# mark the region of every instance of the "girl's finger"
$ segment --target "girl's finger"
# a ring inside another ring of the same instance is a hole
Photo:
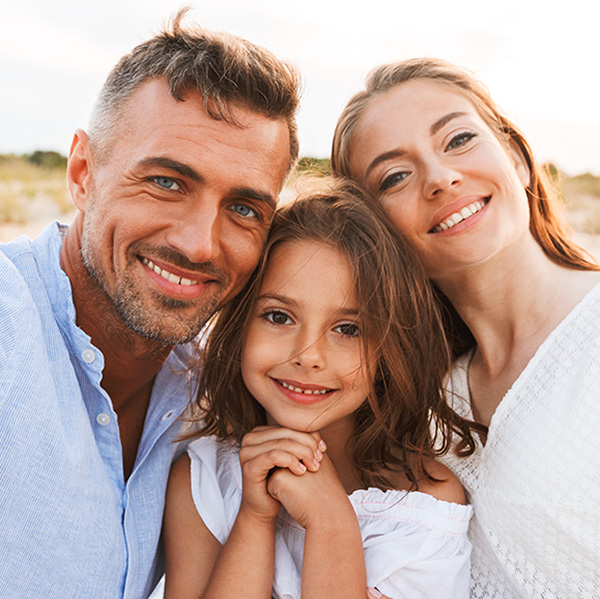
[[[244,477],[248,476],[252,479],[263,480],[269,471],[275,468],[286,468],[296,475],[301,475],[305,473],[307,468],[295,455],[279,449],[274,449],[261,453],[246,461],[242,462],[241,460]]]
[[[302,462],[309,470],[314,472],[319,468],[323,455],[319,449],[314,446],[308,445],[304,442],[299,442],[295,439],[285,438],[266,439],[263,443],[249,445],[243,444],[239,454],[241,464],[254,459],[260,455],[274,451],[280,451],[288,453],[294,456],[297,460]]]

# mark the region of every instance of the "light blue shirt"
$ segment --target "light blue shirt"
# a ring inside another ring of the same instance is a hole
[[[192,384],[186,365],[189,349],[176,347],[156,378],[134,469],[125,484],[117,417],[109,397],[100,385],[104,363],[103,354],[91,344],[89,336],[77,326],[69,279],[58,263],[64,228],[54,223],[33,242],[24,237],[0,246],[0,598],[5,599],[91,599],[114,598],[140,599],[148,596],[162,570],[162,557],[158,549],[166,483],[172,460],[184,450],[176,441],[182,424],[178,417],[189,401]]]

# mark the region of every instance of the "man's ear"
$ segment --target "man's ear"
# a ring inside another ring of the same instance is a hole
[[[73,202],[79,211],[85,213],[87,202],[89,198],[92,180],[93,162],[88,135],[81,129],[77,129],[74,134],[69,155],[67,169],[67,185]]]
[[[512,138],[509,143],[509,157],[512,161],[514,165],[519,178],[524,187],[529,187],[531,180],[531,173],[526,160],[521,149],[515,141]]]

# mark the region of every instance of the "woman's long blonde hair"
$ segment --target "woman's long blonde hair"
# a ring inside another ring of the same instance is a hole
[[[499,110],[486,87],[467,71],[440,59],[416,58],[381,66],[371,72],[366,81],[366,89],[352,97],[342,112],[335,130],[332,149],[331,165],[334,175],[353,178],[350,165],[353,137],[363,114],[374,98],[407,81],[418,79],[424,79],[438,82],[462,93],[473,105],[486,123],[502,142],[520,151],[530,172],[530,180],[526,189],[530,212],[530,229],[533,236],[550,260],[562,266],[580,270],[596,270],[600,269],[591,256],[571,240],[571,230],[561,201],[544,171],[536,161],[529,145],[520,131]],[[450,334],[454,354],[460,354],[472,344],[473,340],[465,326],[443,297],[448,310],[452,312]]]

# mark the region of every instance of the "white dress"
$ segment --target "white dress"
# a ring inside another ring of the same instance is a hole
[[[371,488],[353,492],[350,499],[358,517],[364,544],[368,585],[395,599],[467,599],[468,595],[470,545],[466,535],[472,512],[472,507],[441,501],[421,492],[382,491]],[[225,542],[235,521],[241,500],[241,469],[236,446],[210,438],[201,438],[191,443],[188,449],[191,461],[191,482],[193,499],[200,515],[212,533],[221,544]],[[283,509],[278,519],[276,531],[276,557],[273,596],[278,599],[300,599],[300,593],[304,530]]]
[[[545,341],[502,400],[492,418],[485,448],[479,443],[475,454],[464,459],[450,453],[441,460],[455,472],[465,487],[475,511],[468,535],[473,545],[471,599],[578,599],[600,598],[600,284],[583,299]],[[467,375],[471,352],[457,361],[453,370],[451,389],[457,411],[472,419]]]

